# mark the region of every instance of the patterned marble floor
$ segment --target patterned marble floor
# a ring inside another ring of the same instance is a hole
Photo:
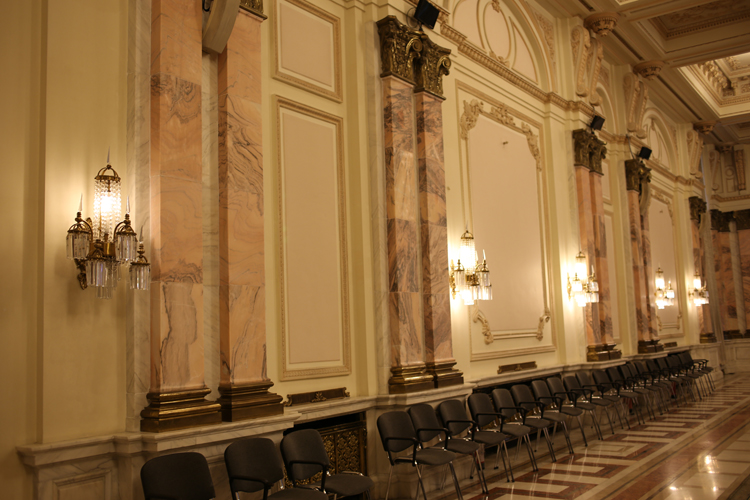
[[[703,400],[676,408],[673,404],[669,413],[646,421],[644,425],[634,425],[635,417],[631,421],[631,430],[615,427],[616,434],[612,435],[604,417],[602,425],[605,441],[596,440],[591,429],[587,424],[588,448],[584,447],[582,441],[574,442],[574,455],[567,454],[560,431],[556,440],[557,463],[550,463],[548,455],[537,454],[539,471],[534,473],[529,466],[514,468],[516,483],[507,483],[503,474],[488,474],[489,500],[523,500],[540,498],[605,500],[681,500],[728,499],[750,474],[750,374],[730,376],[717,386],[715,392]],[[462,488],[465,500],[481,500],[484,496],[477,485]],[[580,439],[580,430],[572,431],[572,437]],[[487,456],[488,463],[494,463],[494,457]],[[515,454],[511,449],[512,460]],[[539,453],[544,445],[540,444]]]

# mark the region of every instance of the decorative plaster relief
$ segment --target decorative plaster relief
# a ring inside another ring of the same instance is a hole
[[[642,126],[645,109],[648,99],[648,88],[645,82],[637,75],[633,73],[628,73],[624,76],[623,85],[625,95],[627,131],[636,134],[636,136],[642,139],[646,137],[646,132]]]
[[[697,131],[693,130],[689,130],[686,135],[689,161],[688,163],[690,175],[694,176],[697,179],[701,179],[703,175],[700,169],[700,165],[703,148],[703,139]]]

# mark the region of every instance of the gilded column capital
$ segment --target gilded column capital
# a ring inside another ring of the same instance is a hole
[[[648,80],[654,80],[658,76],[662,69],[664,65],[664,61],[653,60],[651,61],[645,61],[638,64],[633,67],[633,73],[642,77]]]
[[[240,8],[252,13],[264,19],[268,19],[266,15],[264,15],[263,8],[263,0],[240,0]]]
[[[397,20],[395,16],[390,15],[377,22],[380,41],[380,48],[382,69],[381,77],[394,76],[413,84],[415,71],[415,60],[420,54],[423,49],[423,44],[419,33],[411,30]]]
[[[750,229],[750,209],[746,209],[744,210],[734,211],[734,219],[736,222],[737,230],[745,230]]]
[[[711,229],[716,231],[723,232],[729,232],[729,222],[731,219],[731,213],[724,213],[716,209],[714,209],[710,211],[711,213]]]
[[[423,33],[419,36],[422,43],[422,48],[421,55],[415,60],[416,84],[415,92],[427,91],[445,100],[443,94],[442,77],[449,74],[451,63],[449,56],[452,50],[440,46],[431,41],[427,35]]]
[[[603,174],[602,165],[602,160],[606,158],[606,143],[602,141],[591,131],[584,129],[573,130],[574,150],[574,166],[583,166],[596,173]]]
[[[593,139],[591,143],[590,162],[590,167],[591,171],[603,175],[602,161],[607,158],[606,157],[607,150],[606,143],[602,141],[592,133]]]
[[[642,187],[644,183],[647,184],[650,182],[650,169],[639,159],[625,160],[626,176],[626,189],[630,191],[635,191],[642,192]]]
[[[607,35],[612,31],[613,31],[620,16],[615,12],[602,12],[593,14],[585,18],[584,23],[584,27],[594,32],[598,36],[602,37]]]
[[[716,121],[699,121],[693,123],[693,128],[697,131],[702,134],[707,134],[711,133],[714,127],[718,122]]]
[[[695,196],[689,198],[690,218],[691,220],[695,220],[699,222],[702,214],[706,213],[707,206],[705,201],[702,198]]]
[[[716,150],[720,153],[728,153],[733,151],[734,145],[735,144],[730,143],[728,144],[722,144],[716,145]]]

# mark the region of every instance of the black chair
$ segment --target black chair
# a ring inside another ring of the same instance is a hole
[[[639,424],[645,424],[640,407],[639,396],[643,396],[646,404],[645,395],[635,390],[634,384],[628,376],[627,380],[618,369],[617,367],[611,367],[605,370],[595,370],[595,373],[603,373],[613,385],[617,394],[622,400],[623,404],[627,401],[630,402]],[[626,410],[624,413],[626,421],[630,428],[628,414]],[[626,370],[628,374],[630,372]]]
[[[497,447],[497,456],[502,459],[507,481],[514,480],[507,449],[506,443],[508,436],[499,429],[489,430],[484,430],[479,427],[476,421],[467,417],[466,410],[462,402],[455,399],[451,399],[442,402],[438,407],[442,420],[450,432],[451,436],[459,436],[464,432],[468,430],[470,433],[472,441],[482,446]],[[485,493],[489,494],[485,479]],[[499,467],[496,460],[495,470]],[[479,468],[481,471],[481,464]]]
[[[390,466],[389,475],[385,499],[388,499],[393,469],[397,463],[410,463],[417,471],[419,487],[421,487],[424,499],[427,500],[426,493],[422,478],[420,467],[426,465],[432,466],[449,465],[453,478],[457,496],[459,500],[463,499],[452,461],[456,458],[456,454],[444,448],[432,448],[422,449],[411,420],[408,414],[402,411],[391,411],[380,415],[377,420],[377,424],[383,447],[388,455]],[[409,455],[395,456],[394,454],[406,451],[411,448]]]
[[[506,389],[494,389],[491,394],[495,405],[494,409],[486,394],[480,393],[473,394],[468,398],[469,407],[474,419],[480,428],[486,428],[492,424],[497,426],[499,418],[500,430],[511,439],[517,439],[516,454],[517,460],[521,442],[525,442],[531,465],[534,471],[539,471],[529,437],[532,431],[530,427],[523,425],[523,415],[527,412],[524,408],[516,407],[510,392]]]
[[[627,388],[641,396],[643,400],[643,403],[652,420],[655,419],[654,403],[655,399],[655,389],[646,387],[643,384],[634,365],[627,363],[618,367],[619,373],[617,368],[608,368],[607,371],[612,379],[614,371],[621,376]]]
[[[519,384],[511,387],[511,393],[516,405],[524,408],[528,411],[524,416],[524,425],[537,430],[537,447],[538,449],[539,436],[543,433],[550,453],[551,461],[556,462],[553,444],[549,435],[548,428],[552,426],[552,422],[544,417],[545,411],[545,406],[542,402],[535,400],[528,386]]]
[[[146,462],[141,469],[141,480],[146,500],[210,500],[216,497],[212,479],[206,458],[202,454],[193,452],[166,455],[154,458]]]
[[[626,422],[630,430],[630,424],[626,417],[623,422],[624,402],[625,398],[619,395],[617,385],[612,382],[607,374],[602,370],[593,370],[590,378],[584,371],[576,374],[584,387],[592,382],[596,386],[602,398],[613,402],[613,407],[623,430]],[[585,379],[591,382],[584,382]]]
[[[705,375],[696,364],[693,363],[691,359],[686,356],[686,353],[679,353],[674,356],[678,361],[683,374],[693,380],[697,389],[698,394],[701,400],[709,395],[703,379]]]
[[[690,382],[687,377],[681,376],[674,360],[670,360],[669,357],[664,357],[660,358],[657,358],[656,361],[659,367],[667,376],[669,381],[674,383],[676,388],[675,395],[678,401],[681,396],[685,404],[688,404],[687,395],[687,391],[690,387]],[[693,398],[695,400],[694,395]]]
[[[273,494],[269,494],[271,488],[285,477],[281,457],[272,440],[265,438],[244,438],[234,442],[227,447],[224,454],[232,496],[238,500],[240,491],[251,493],[263,490],[263,500],[271,499],[278,500],[327,500],[328,496],[321,491],[305,488],[291,488],[283,489]]]
[[[554,396],[564,397],[560,411],[565,414],[576,417],[579,423],[585,444],[587,447],[587,441],[584,430],[583,419],[584,412],[588,412],[592,420],[592,426],[595,430],[597,437],[601,440],[603,440],[595,412],[597,406],[579,399],[579,395],[565,389],[563,382],[559,377],[548,377],[547,383]]]
[[[715,390],[715,386],[714,386],[711,373],[715,370],[713,367],[708,366],[708,359],[693,359],[689,351],[684,352],[682,355],[687,361],[695,365],[702,373],[706,375],[706,379],[712,392]]]
[[[545,418],[554,422],[553,433],[553,442],[554,440],[558,422],[562,427],[566,442],[570,453],[573,454],[574,452],[570,439],[569,431],[567,425],[570,414],[561,412],[564,399],[558,396],[552,395],[546,382],[542,380],[535,380],[531,382],[531,387],[537,400],[545,404]],[[583,412],[577,409],[579,418]],[[581,425],[581,430],[583,434],[583,428]],[[585,433],[584,440],[586,442]]]
[[[672,386],[665,382],[660,381],[658,373],[651,373],[643,361],[634,361],[631,365],[631,373],[634,369],[640,381],[641,386],[651,391],[660,413],[661,414],[669,411],[668,402],[664,394],[669,392]]]
[[[597,408],[603,408],[609,422],[612,434],[614,434],[614,427],[607,408],[614,404],[612,401],[601,398],[595,386],[586,388],[582,387],[577,377],[569,374],[562,379],[567,390],[575,394],[579,397],[579,404],[584,403],[593,405]],[[600,429],[598,418],[594,418],[596,422],[596,427]],[[595,417],[595,409],[593,417]],[[601,440],[601,432],[599,432]]]
[[[324,493],[334,493],[334,500],[338,497],[348,497],[366,493],[369,498],[369,491],[374,482],[368,477],[356,471],[348,471],[336,474],[330,475],[330,461],[322,437],[316,429],[305,429],[290,433],[282,439],[280,448],[289,479],[294,485],[299,481],[307,480],[322,472],[322,480],[311,484],[315,487],[319,486]]]
[[[671,398],[674,397],[675,405],[679,407],[679,402],[676,391],[676,383],[671,380],[671,376],[668,369],[662,367],[653,360],[650,359],[645,361],[646,366],[650,374],[655,377],[659,385],[664,387],[667,393],[666,398],[667,404]]]

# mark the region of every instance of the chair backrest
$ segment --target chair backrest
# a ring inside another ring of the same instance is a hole
[[[663,369],[660,365],[653,360],[650,359],[645,361],[647,367],[649,371],[655,375],[659,373],[661,369]]]
[[[481,413],[487,414],[496,412],[491,399],[489,395],[485,393],[473,393],[468,398],[468,405],[473,419],[481,429],[482,428],[494,422],[497,419],[491,415],[478,415]]]
[[[289,478],[292,482],[307,479],[330,467],[330,461],[322,438],[318,430],[312,429],[304,429],[287,434],[281,441],[280,449]],[[293,462],[316,462],[302,464]]]
[[[551,403],[555,401],[545,398],[551,398],[552,396],[549,390],[549,388],[546,382],[542,380],[535,380],[531,382],[531,387],[536,398],[546,405]]]
[[[576,373],[576,377],[581,387],[591,386],[595,384],[594,383],[589,375],[585,372],[581,371]],[[593,389],[590,387],[588,387],[588,389]]]
[[[410,417],[416,433],[418,440],[423,443],[430,441],[441,434],[439,431],[435,430],[443,427],[438,419],[434,408],[428,404],[415,404],[407,410]]]
[[[572,399],[566,397],[568,396],[560,393],[568,392],[565,388],[561,379],[557,377],[547,377],[547,383],[553,395],[557,394],[556,395],[563,398],[563,400],[568,399]]]
[[[635,367],[632,363],[627,363],[618,367],[622,373],[623,378],[630,379],[636,379],[638,374],[638,373]]]
[[[527,385],[519,384],[511,387],[511,393],[516,403],[516,406],[520,406],[530,411],[537,407],[535,404],[531,404],[530,402],[535,401],[530,389]]]
[[[397,453],[405,450],[413,446],[416,435],[411,419],[407,413],[403,411],[391,411],[380,415],[377,420],[377,425],[384,449],[388,453],[390,459],[392,453]]]
[[[154,458],[146,462],[141,469],[141,480],[146,500],[154,499],[193,500],[209,500],[215,498],[215,492],[207,461],[203,454],[192,452],[166,455]]]
[[[629,379],[630,374],[625,365],[621,365],[618,371],[618,367],[610,367],[606,369],[606,373],[613,382],[623,382],[624,380],[623,376],[621,375],[620,370],[625,370]]]
[[[267,438],[243,438],[235,441],[226,448],[224,455],[226,465],[231,488],[233,492],[238,491],[253,492],[263,490],[284,477],[282,460],[274,442]],[[256,477],[261,481],[252,481],[240,479],[242,477]]]
[[[655,360],[658,365],[660,369],[664,370],[669,368],[669,366],[666,360],[666,358],[662,357],[663,358],[658,358]]]
[[[492,398],[496,407],[498,408],[512,408],[517,406],[509,390],[504,388],[497,388],[492,391]],[[512,409],[505,409],[503,410],[498,410],[505,418],[512,418],[516,414],[516,410]]]
[[[600,369],[591,371],[596,384],[599,385],[604,385],[605,390],[610,388],[609,384],[611,381],[609,377],[605,371]]]
[[[638,374],[643,375],[649,374],[649,370],[646,365],[643,361],[638,360],[633,362],[633,366],[634,366]]]
[[[679,368],[680,364],[676,358],[672,356],[667,356],[666,361],[667,365],[671,368]]]
[[[568,375],[563,377],[563,381],[565,386],[568,391],[572,391],[575,389],[581,389],[581,385],[577,377],[573,375]],[[578,396],[581,394],[575,394]]]
[[[470,419],[467,415],[464,405],[461,401],[454,399],[450,399],[441,402],[438,408],[440,413],[441,418],[450,432],[451,436],[457,436],[472,426],[472,422],[465,422]]]

